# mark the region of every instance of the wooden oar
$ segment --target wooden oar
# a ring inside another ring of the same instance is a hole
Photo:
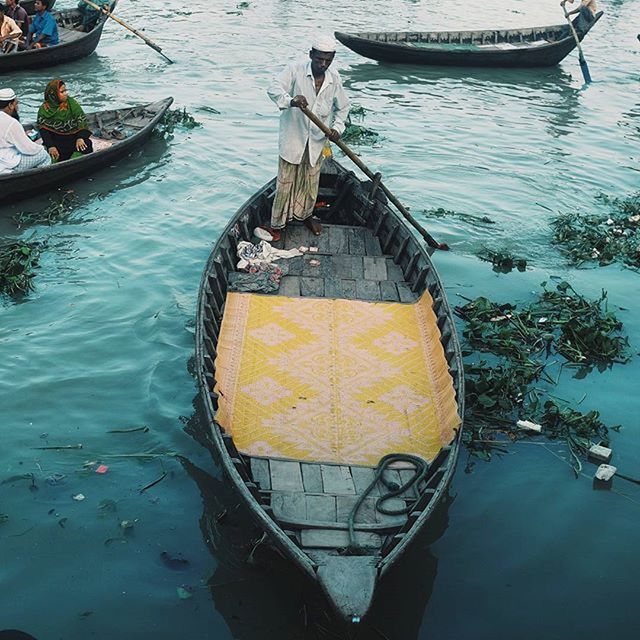
[[[90,0],[82,0],[84,3],[106,15],[142,39],[149,46],[159,53],[169,62],[173,64],[174,61],[163,53],[161,47],[145,36],[137,30],[126,23],[122,20],[111,13],[108,9],[99,6]]]
[[[592,80],[588,66],[581,47],[580,41],[576,32],[572,21],[566,9],[565,3],[561,1],[561,5],[577,46],[579,54],[579,61],[582,72],[584,79],[587,84],[592,82]]]
[[[410,213],[387,188],[382,182],[379,182],[379,186],[388,198],[396,207],[405,218],[421,235],[430,247],[442,250],[449,250],[448,244],[437,242],[413,217]],[[339,140],[334,142],[363,172],[368,177],[374,181],[375,175],[349,147],[343,141]],[[324,124],[315,114],[305,107],[299,107],[304,114],[328,137],[332,130]]]

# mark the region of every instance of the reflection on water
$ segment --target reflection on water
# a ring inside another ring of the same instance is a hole
[[[444,533],[448,525],[448,511],[454,499],[447,494],[431,517],[428,525],[380,584],[370,613],[360,626],[347,628],[333,617],[319,588],[296,570],[292,563],[273,548],[251,518],[250,514],[228,481],[216,479],[185,458],[179,460],[200,491],[203,508],[200,525],[204,540],[219,564],[208,582],[215,607],[224,617],[236,640],[255,640],[267,638],[299,639],[356,638],[360,640],[373,640],[390,637],[412,640],[418,637],[420,627],[437,573],[437,559],[429,549]],[[196,411],[185,427],[188,434],[210,451],[214,459],[218,457],[205,423],[202,401],[199,396],[194,401]]]

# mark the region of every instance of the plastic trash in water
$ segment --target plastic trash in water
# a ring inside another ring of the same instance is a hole
[[[95,470],[96,473],[100,474],[104,474],[108,472],[109,467],[101,464]]]

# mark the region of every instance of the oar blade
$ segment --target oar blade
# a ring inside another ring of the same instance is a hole
[[[586,84],[592,83],[592,79],[590,73],[586,60],[584,56],[580,56],[579,60],[581,69]]]

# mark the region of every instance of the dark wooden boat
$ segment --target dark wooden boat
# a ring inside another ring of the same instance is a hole
[[[229,479],[271,542],[321,589],[340,617],[348,622],[358,622],[370,606],[377,585],[425,527],[451,481],[459,449],[460,419],[464,412],[463,363],[450,307],[426,245],[388,204],[384,195],[332,160],[323,165],[319,195],[324,229],[320,236],[312,236],[303,224],[289,224],[275,248],[316,247],[318,251],[288,260],[287,271],[276,294],[250,294],[252,304],[273,304],[267,299],[274,295],[276,304],[309,304],[310,316],[319,305],[365,304],[367,314],[382,302],[410,314],[426,293],[430,294],[429,311],[438,327],[431,335],[434,348],[440,352],[457,426],[436,446],[425,477],[414,486],[402,489],[417,473],[418,464],[384,469],[384,480],[397,483],[392,501],[404,513],[392,515],[380,513],[373,497],[389,491],[375,476],[381,469],[375,464],[329,462],[300,456],[283,457],[265,449],[257,455],[221,424],[222,403],[229,402],[230,388],[224,387],[223,356],[239,346],[227,341],[229,322],[240,294],[235,292],[237,250],[239,241],[252,239],[254,227],[268,223],[275,192],[275,178],[259,190],[233,217],[214,246],[202,277],[197,314],[196,339],[197,376],[214,445]],[[315,401],[300,391],[277,428],[292,429],[288,415]],[[320,367],[321,353],[310,362],[286,356],[288,370],[297,367]],[[270,345],[283,330],[270,324],[259,332]],[[366,420],[362,441],[366,450],[377,429]],[[345,410],[346,400],[333,404],[332,396],[321,395],[320,402],[338,411]],[[240,340],[256,333],[246,324],[243,331],[230,334]],[[365,402],[386,402],[383,392]],[[361,499],[366,512],[359,511],[354,503]],[[258,424],[249,419],[249,430],[258,429]],[[366,359],[370,350],[366,345],[361,354]],[[273,322],[274,316],[266,312],[262,315]],[[346,357],[357,359],[355,352],[349,351]],[[278,393],[264,387],[264,394]],[[350,538],[349,521],[355,526]],[[275,359],[285,357],[280,350]]]
[[[60,185],[82,176],[94,173],[103,167],[110,165],[116,160],[139,148],[147,139],[172,103],[173,97],[149,104],[86,114],[90,130],[94,132],[92,138],[94,152],[88,155],[43,167],[25,171],[0,174],[0,203],[43,192],[49,188]],[[35,128],[35,124],[24,125],[27,131]]]
[[[368,32],[352,33],[336,32],[335,36],[340,42],[360,55],[382,62],[410,64],[489,67],[540,67],[556,65],[577,46],[567,23],[552,26],[521,29],[431,32]],[[577,30],[581,41],[604,13],[599,12],[588,26]],[[572,22],[577,26],[580,15]]]
[[[35,0],[21,0],[19,3],[22,8],[24,8],[27,14],[31,15],[35,14]],[[53,10],[56,0],[50,0],[49,9],[50,11]]]
[[[61,11],[54,11],[53,14],[57,21],[60,41],[58,45],[43,48],[12,52],[8,54],[0,55],[0,73],[53,66],[88,56],[95,50],[99,42],[105,23],[109,18],[104,15],[100,16],[94,28],[89,32],[78,31],[82,21],[81,13],[76,9],[66,9]],[[111,11],[115,8],[118,0],[113,0],[111,4]]]

